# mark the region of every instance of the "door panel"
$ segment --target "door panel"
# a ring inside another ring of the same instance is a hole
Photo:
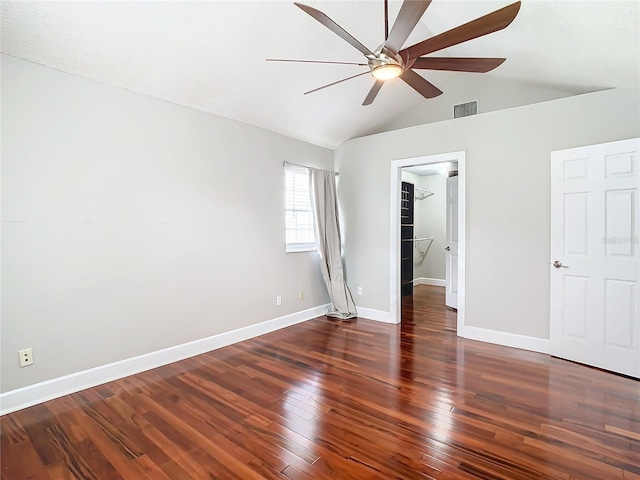
[[[611,190],[606,192],[605,203],[605,238],[607,238],[606,247],[605,251],[607,256],[633,256],[633,242],[630,241],[633,235],[633,211],[635,203],[635,190]]]
[[[607,155],[605,157],[605,170],[606,178],[613,178],[623,176],[635,176],[637,168],[636,169],[637,157],[632,153],[626,152],[621,154]]]
[[[564,277],[564,293],[565,299],[563,313],[563,335],[574,337],[585,339],[587,334],[588,291],[589,278],[585,277],[566,275]]]
[[[638,252],[638,163],[639,139],[623,141],[553,152],[551,156],[551,320],[550,327],[551,353],[556,356],[640,378],[640,330],[638,288],[640,276],[640,264]]]
[[[588,254],[588,248],[587,220],[588,212],[588,200],[589,192],[573,193],[565,194],[564,203],[564,217],[565,221],[564,230],[564,254]]]
[[[634,307],[637,302],[636,293],[636,282],[607,279],[605,283],[605,344],[611,346],[615,346],[633,349],[632,337],[633,339]]]

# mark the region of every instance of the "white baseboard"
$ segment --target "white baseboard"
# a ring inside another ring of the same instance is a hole
[[[324,315],[329,305],[323,305],[267,321],[182,344],[123,360],[56,378],[0,394],[0,415],[4,415],[21,409],[131,375],[162,366],[284,328]]]
[[[445,287],[446,285],[446,280],[442,279],[438,279],[425,277],[420,277],[413,280],[413,284],[414,286],[419,285],[423,285],[440,286]]]
[[[366,308],[362,307],[357,307],[358,317],[361,318],[377,321],[387,323],[399,323],[396,320],[391,318],[391,312],[382,311],[375,309]]]
[[[464,338],[510,347],[522,349],[541,353],[550,354],[550,341],[546,339],[515,334],[470,326],[464,326],[462,332],[458,332],[458,335]]]

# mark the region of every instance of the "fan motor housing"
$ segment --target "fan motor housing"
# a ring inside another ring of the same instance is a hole
[[[383,44],[377,48],[374,52],[374,56],[367,56],[368,60],[368,65],[372,72],[377,68],[381,66],[388,65],[398,65],[404,72],[405,68],[404,63],[399,55],[388,49]]]

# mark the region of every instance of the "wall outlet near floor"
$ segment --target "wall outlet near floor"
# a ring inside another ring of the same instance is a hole
[[[31,348],[27,348],[19,351],[19,359],[20,367],[25,367],[33,364],[34,363],[32,350]]]
[[[300,290],[299,293],[299,300],[304,300],[304,291]]]
[[[361,296],[363,294],[363,290],[362,287],[357,287],[357,295]]]
[[[277,296],[276,299],[276,305],[279,306],[282,304],[282,298],[281,296]]]

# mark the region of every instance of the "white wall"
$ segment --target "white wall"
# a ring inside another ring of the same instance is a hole
[[[456,151],[466,151],[466,277],[466,325],[545,339],[549,336],[549,289],[550,183],[549,159],[551,151],[583,145],[636,137],[640,134],[640,98],[637,92],[609,90],[431,124],[350,140],[341,145],[335,152],[336,165],[340,172],[339,192],[345,224],[345,256],[350,286],[363,286],[363,296],[359,297],[359,306],[389,312],[390,184],[390,164],[392,160]]]
[[[420,278],[439,279],[444,280],[446,276],[446,260],[445,256],[446,238],[446,177],[442,175],[417,176],[416,186],[430,191],[434,194],[422,200],[417,200],[415,206],[416,230],[416,237],[423,237],[429,236],[434,237],[433,243],[423,261],[419,262],[419,256],[414,257],[414,278]],[[421,249],[425,250],[429,242],[422,242]]]
[[[314,253],[284,254],[283,175],[283,160],[325,168],[333,167],[333,152],[250,126],[8,57],[2,55],[2,315],[1,334],[2,392],[286,315],[329,302]],[[32,346],[36,364],[19,369],[18,350]],[[275,306],[275,295],[282,295],[283,306]],[[304,301],[298,300],[298,290],[305,290]]]
[[[555,86],[547,86],[519,81],[496,78],[489,74],[457,73],[429,71],[426,77],[442,90],[443,94],[427,102],[421,101],[416,101],[416,107],[412,110],[386,122],[379,131],[387,131],[452,119],[454,105],[474,101],[478,101],[478,113],[484,113],[558,99],[582,93]]]

